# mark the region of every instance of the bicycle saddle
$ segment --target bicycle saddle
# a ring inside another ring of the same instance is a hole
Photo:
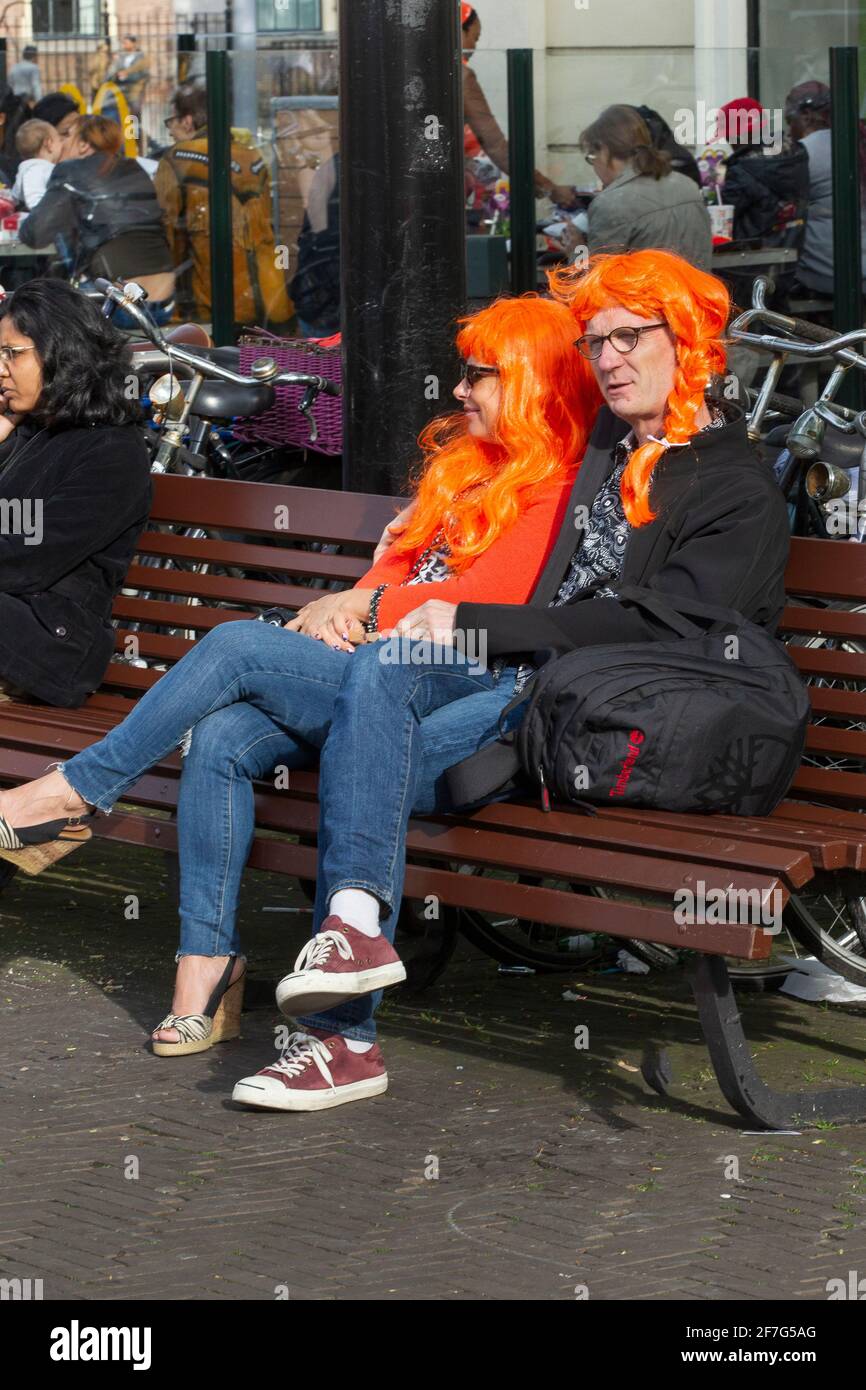
[[[255,383],[248,385],[241,385],[218,379],[206,379],[202,384],[195,399],[192,413],[196,416],[209,420],[227,421],[236,416],[245,417],[259,415],[272,408],[275,402],[274,388],[266,383]],[[189,386],[185,381],[184,388]]]

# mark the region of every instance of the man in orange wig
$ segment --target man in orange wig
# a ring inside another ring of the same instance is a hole
[[[390,626],[409,643],[400,660],[386,660],[374,644],[360,647],[347,665],[322,758],[318,931],[278,990],[278,1004],[299,1023],[283,1066],[238,1083],[236,1099],[265,1108],[304,1110],[364,1098],[384,1069],[374,1034],[375,982],[361,958],[378,958],[377,935],[391,940],[401,900],[408,815],[502,795],[502,786],[484,786],[485,754],[499,740],[499,718],[517,688],[532,679],[533,657],[543,649],[561,653],[586,645],[650,642],[671,637],[671,628],[617,597],[628,584],[736,609],[771,630],[781,614],[788,539],[787,513],[775,480],[749,446],[742,412],[713,398],[709,388],[726,363],[722,339],[730,304],[723,284],[670,252],[645,250],[596,258],[584,273],[561,272],[551,289],[575,316],[575,351],[590,363],[604,402],[576,479],[560,531],[527,603],[455,602],[432,596]],[[468,669],[466,652],[485,646],[492,663],[482,677]],[[338,1038],[348,1038],[356,1061],[346,1061]],[[521,716],[519,707],[504,717],[508,728]],[[442,662],[450,643],[455,648],[451,665]]]

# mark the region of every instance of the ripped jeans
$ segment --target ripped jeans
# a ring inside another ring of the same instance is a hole
[[[70,785],[87,801],[106,812],[150,769],[179,746],[184,748],[178,803],[181,937],[179,955],[226,955],[239,953],[236,912],[240,883],[254,834],[253,779],[266,777],[279,767],[298,768],[315,762],[329,730],[331,713],[350,653],[339,652],[310,637],[252,620],[225,622],[205,636],[145,694],[125,719],[103,739],[68,760],[61,769]]]
[[[236,912],[240,883],[255,832],[253,779],[314,763],[334,727],[323,771],[319,874],[314,931],[319,930],[332,892],[351,883],[371,886],[385,906],[382,929],[393,940],[401,894],[405,812],[448,809],[444,770],[496,736],[498,714],[511,697],[514,671],[506,670],[499,679],[487,670],[427,666],[383,668],[376,646],[361,647],[353,654],[336,651],[310,637],[254,621],[225,622],[203,638],[144,696],[119,726],[62,766],[68,783],[87,801],[107,812],[147,771],[191,736],[183,762],[178,805],[181,941],[179,954],[226,955],[240,951]],[[372,1021],[367,1005],[364,1018],[345,1019],[347,1035],[366,1036]],[[357,825],[380,825],[383,833],[374,839],[356,837]]]

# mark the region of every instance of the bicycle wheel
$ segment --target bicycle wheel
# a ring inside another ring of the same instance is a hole
[[[678,948],[631,938],[608,938],[600,930],[597,953],[589,956],[579,955],[569,948],[569,934],[566,930],[512,916],[505,917],[466,909],[448,909],[455,914],[457,929],[473,944],[502,964],[530,967],[538,973],[560,973],[573,972],[603,955],[608,941],[624,949],[654,970],[668,971],[680,968],[684,955]],[[771,960],[753,963],[732,957],[727,958],[730,977],[736,988],[745,991],[763,992],[778,989],[792,968],[778,959],[785,950],[799,955],[796,940],[785,930],[784,939],[775,941]],[[563,888],[604,899],[637,905],[658,905],[659,899],[648,894],[596,885],[584,886],[517,874],[511,876],[515,883]],[[473,866],[462,866],[460,872],[485,872]],[[494,876],[500,879],[504,876],[498,871]]]
[[[792,894],[786,913],[791,933],[820,960],[854,983],[866,985],[866,875],[843,871],[818,873],[799,893]],[[861,772],[865,769],[863,759],[850,755],[807,752],[803,756],[803,765],[822,769]],[[794,634],[787,645],[812,649],[823,648],[857,654],[866,653],[866,644],[859,641]],[[815,726],[848,731],[865,732],[864,720],[823,716],[812,720]],[[812,688],[858,691],[858,682],[834,678],[806,677],[807,684]],[[866,607],[833,601],[827,608],[864,613]]]
[[[866,876],[852,871],[819,872],[800,892],[791,895],[785,913],[785,921],[791,933],[819,960],[853,983],[866,987]]]

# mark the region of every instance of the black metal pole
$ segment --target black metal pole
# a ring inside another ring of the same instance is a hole
[[[343,341],[344,485],[352,490],[400,494],[405,489],[408,470],[418,457],[417,435],[429,419],[447,409],[458,372],[454,348],[455,320],[465,307],[465,263],[462,101],[458,4],[436,0],[413,0],[412,5],[383,5],[381,0],[354,0],[340,5],[341,269]]]
[[[206,55],[206,73],[208,112],[208,170],[210,225],[212,335],[217,346],[234,343],[234,304],[232,216],[230,172],[230,112],[228,54],[224,51],[208,51]]]
[[[537,289],[536,218],[534,179],[535,148],[534,142],[533,54],[531,49],[508,49],[507,55],[510,186],[511,240],[511,284],[514,294]]]
[[[830,47],[830,68],[832,107],[832,172],[834,291],[834,325],[840,334],[863,326],[863,310],[861,256],[861,200],[859,170],[859,116],[858,51],[856,47]],[[856,409],[861,408],[862,384],[859,373],[849,373],[837,398]]]

